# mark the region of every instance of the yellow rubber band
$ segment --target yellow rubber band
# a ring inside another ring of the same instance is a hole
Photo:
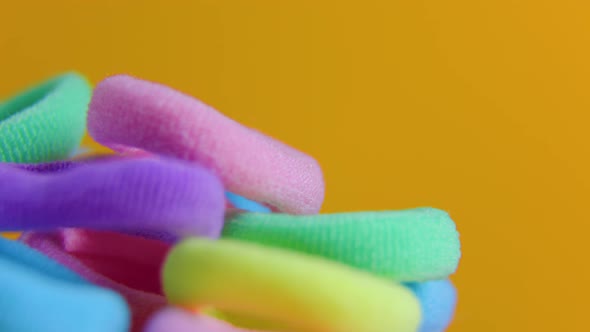
[[[323,258],[240,241],[224,239],[215,241],[203,239],[187,239],[176,246],[169,255],[165,263],[163,273],[164,292],[171,303],[190,308],[204,308],[213,307],[228,319],[247,328],[262,328],[272,326],[280,331],[337,332],[357,332],[416,331],[420,321],[420,309],[418,301],[409,290],[398,284]]]

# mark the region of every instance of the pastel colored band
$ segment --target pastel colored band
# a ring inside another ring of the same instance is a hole
[[[85,131],[87,110],[91,95],[91,87],[84,77],[76,73],[67,73],[50,79],[12,97],[0,104],[0,162],[34,163],[68,158],[78,147]]]
[[[152,158],[103,160],[80,164],[65,170],[41,173],[22,169],[6,164],[0,164],[0,201],[2,205],[0,212],[0,231],[49,230],[61,227],[75,227],[128,232],[165,233],[170,237],[197,236],[218,237],[222,229],[225,209],[225,199],[222,185],[212,173],[197,165],[175,160]]]
[[[221,179],[227,190],[280,211],[296,214],[313,214],[319,212],[324,196],[323,175],[318,164],[313,158],[259,132],[241,125],[196,99],[165,86],[122,75],[108,78],[97,85],[89,108],[88,123],[89,132],[96,141],[121,152],[140,150],[196,162],[214,171]]]
[[[435,280],[422,282],[411,282],[403,284],[419,298],[422,315],[419,332],[441,332],[446,330],[453,317],[457,300],[456,290],[450,280]],[[283,226],[279,231],[275,230],[272,234],[284,236],[294,242],[300,240],[304,242],[308,239],[308,233],[301,234],[300,238],[293,238],[294,229],[298,229],[301,224],[299,218],[294,218],[293,223],[286,221],[279,221],[283,217],[277,216],[277,222],[269,225],[262,231],[258,229],[261,225],[247,223],[248,228],[256,229],[256,235],[260,231],[264,233],[277,226]],[[243,210],[253,212],[269,212],[262,209],[256,203],[238,197],[236,201],[238,207]],[[188,318],[177,312],[173,314],[163,314],[160,323],[178,320],[181,327],[183,323],[199,318]],[[339,232],[338,222],[334,220],[334,228],[326,228],[327,234],[314,234],[322,241]],[[225,230],[226,234],[233,234],[236,230],[236,223],[242,223],[236,220],[230,218]],[[365,234],[368,230],[364,226],[370,227],[370,222],[355,225],[360,228],[359,234]],[[312,226],[318,226],[318,219],[322,219],[326,216],[316,216]],[[373,252],[357,252],[363,257],[370,257]],[[238,237],[243,236],[240,232],[240,227],[237,227]],[[196,331],[187,327],[186,332]],[[382,243],[387,247],[394,243]],[[350,238],[351,243],[356,242],[354,238]],[[298,242],[300,246],[306,243]],[[381,262],[382,265],[388,262]],[[393,217],[391,222],[395,222]],[[381,231],[376,228],[376,232]],[[380,263],[375,261],[375,265]]]
[[[165,306],[166,302],[162,292],[160,274],[161,267],[169,250],[169,245],[158,241],[117,233],[75,229],[68,229],[49,233],[25,232],[22,237],[23,241],[75,271],[91,282],[121,293],[129,304],[133,318],[132,331],[140,332],[214,332],[246,332],[208,316],[191,313]],[[54,263],[58,268],[67,269],[61,265]],[[79,275],[67,271],[79,279]]]
[[[431,281],[405,284],[413,293],[419,299],[422,313],[422,320],[418,332],[444,332],[451,322],[454,315],[457,302],[457,292],[450,280],[435,280]]]
[[[418,332],[445,332],[452,319],[456,304],[456,290],[450,281],[446,280],[437,280],[433,281],[407,284],[406,286],[410,288],[419,299],[422,313],[422,319]],[[167,332],[171,331],[180,332],[207,332],[211,331],[222,332],[245,332],[246,330],[234,327],[204,315],[172,307],[168,307],[155,314],[149,321],[144,332]]]
[[[431,208],[419,208],[415,209],[396,211],[342,213],[299,216],[280,214],[252,213],[236,213],[227,218],[222,234],[224,238],[254,242],[263,245],[282,248],[323,257],[396,281],[420,281],[445,278],[456,270],[461,255],[459,236],[454,223],[446,212]]]
[[[67,160],[44,163],[26,164],[11,164],[12,166],[32,172],[43,173],[54,173],[69,170],[84,164],[87,163],[100,160],[103,161],[117,159],[124,159],[119,156],[114,156],[109,155],[97,157],[93,156],[75,160]],[[228,208],[231,208],[239,210],[254,212],[261,212],[268,213],[272,211],[269,208],[256,202],[230,192],[226,192],[225,194],[228,205]]]
[[[351,332],[416,331],[420,320],[420,308],[417,299],[405,287],[340,264],[324,259],[277,248],[271,248],[241,241],[224,239],[213,241],[205,239],[186,239],[173,248],[166,259],[163,271],[164,292],[171,303],[186,308],[202,309],[211,307],[220,312],[234,324],[247,328],[266,330],[321,332]]]
[[[39,331],[56,332],[76,332],[80,331],[97,332],[109,331],[118,332],[128,331],[129,323],[129,310],[124,300],[115,292],[93,285],[69,269],[21,243],[0,238],[0,292],[2,300],[0,302],[0,331],[33,332]]]
[[[162,294],[160,275],[160,269],[169,248],[168,244],[159,241],[119,233],[76,229],[65,229],[60,231],[50,232],[26,232],[22,234],[21,240],[28,245],[67,267],[92,283],[115,291],[124,297],[131,310],[132,317],[131,332],[141,332],[146,322],[153,314],[166,306],[166,300]],[[106,329],[101,331],[111,331]]]
[[[256,332],[251,330],[246,330],[232,326],[230,324],[220,321],[208,316],[200,314],[196,314],[189,311],[173,307],[168,307],[153,315],[143,332],[168,332],[172,331],[177,332]]]

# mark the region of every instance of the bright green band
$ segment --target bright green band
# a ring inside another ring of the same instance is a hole
[[[446,212],[431,208],[421,208],[409,210],[395,211],[346,213],[299,216],[281,214],[248,213],[236,214],[228,219],[223,231],[222,237],[254,242],[261,244],[288,249],[324,257],[397,281],[419,281],[445,278],[456,270],[461,255],[459,237],[454,223]]]
[[[31,163],[66,159],[76,150],[82,139],[85,130],[87,109],[92,90],[85,78],[76,73],[67,73],[48,80],[21,93],[7,100],[0,104],[0,162]]]
[[[416,331],[420,320],[420,309],[418,301],[409,290],[395,283],[326,259],[276,248],[270,248],[251,243],[225,239],[216,241],[203,239],[187,239],[172,249],[164,265],[163,276],[164,291],[170,302],[179,306],[196,308],[211,307],[223,313],[228,313],[225,318],[240,317],[241,323],[248,322],[246,328],[260,328],[272,326],[274,331],[323,332],[355,332]],[[265,322],[262,327],[259,322]]]

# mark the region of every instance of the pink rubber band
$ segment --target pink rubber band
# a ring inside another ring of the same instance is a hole
[[[213,170],[222,180],[227,190],[269,206],[275,210],[296,214],[313,214],[319,212],[324,196],[323,176],[319,165],[313,158],[259,132],[241,125],[194,98],[160,84],[144,81],[129,76],[121,75],[108,78],[97,85],[89,107],[88,122],[89,132],[95,140],[120,152],[126,153],[141,150],[197,162]]]
[[[199,314],[195,314],[178,308],[169,307],[160,311],[153,316],[147,324],[144,332],[230,332],[245,332],[252,331],[234,327],[227,323],[219,321],[213,318]]]

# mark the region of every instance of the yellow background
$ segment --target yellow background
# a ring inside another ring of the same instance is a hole
[[[182,2],[170,1],[129,1],[2,1],[0,8],[0,94],[5,96],[33,82],[63,70],[77,69],[96,83],[109,74],[128,73],[170,85],[198,97],[232,117],[272,135],[315,156],[323,166],[328,186],[324,212],[376,209],[396,209],[427,205],[449,210],[460,229],[464,256],[455,278],[461,299],[452,331],[586,331],[589,268],[586,263],[589,223],[587,203],[589,198],[590,14],[588,1],[499,0],[489,1],[457,0],[438,1],[404,0],[325,1],[317,0],[218,0]]]

